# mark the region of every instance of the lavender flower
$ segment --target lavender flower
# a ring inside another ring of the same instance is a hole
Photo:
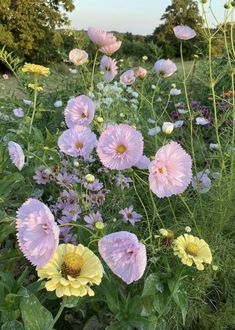
[[[123,216],[123,220],[126,222],[130,222],[133,225],[137,222],[141,220],[142,216],[142,215],[139,214],[134,211],[133,210],[133,205],[131,205],[131,206],[120,211],[119,214]]]

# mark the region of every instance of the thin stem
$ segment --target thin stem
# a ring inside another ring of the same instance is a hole
[[[34,96],[33,107],[33,111],[30,123],[29,132],[30,136],[31,135],[32,129],[32,127],[36,111],[37,103],[37,94],[38,80],[37,75],[35,75],[34,86]]]
[[[67,298],[68,297],[64,296],[62,302],[58,311],[50,327],[50,330],[53,330],[54,326],[60,317],[63,311],[66,304]]]
[[[92,71],[91,82],[91,89],[93,92],[94,86],[94,77],[96,62],[98,54],[98,50],[97,48],[95,55],[93,65]]]

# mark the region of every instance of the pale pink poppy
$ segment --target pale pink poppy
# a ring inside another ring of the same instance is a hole
[[[92,152],[97,143],[96,136],[88,127],[80,126],[75,126],[67,130],[62,133],[58,140],[58,145],[61,151],[64,153],[73,157],[77,157],[80,156],[84,158],[88,158]]]
[[[177,67],[175,63],[170,60],[160,59],[162,60],[159,60],[155,63],[154,68],[157,74],[158,74],[166,78],[171,76],[172,75],[177,71]]]
[[[99,240],[98,244],[99,252],[102,257],[114,274],[121,278],[125,283],[130,284],[138,280],[143,276],[146,266],[147,262],[147,258],[145,245],[139,242],[135,234],[124,231],[119,232],[113,233],[105,236]]]
[[[112,125],[107,128],[101,135],[98,142],[97,147],[97,153],[101,161],[104,166],[111,169],[122,170],[127,169],[135,165],[142,155],[143,151],[143,137],[141,133],[137,131],[132,127],[126,124],[121,124],[117,125]]]
[[[88,30],[88,36],[93,43],[99,46],[99,48],[103,47],[116,43],[116,37],[112,34],[114,33],[109,33],[99,29],[93,27],[89,27]]]
[[[117,68],[116,61],[109,57],[104,55],[101,60],[100,65],[100,71],[104,73],[103,78],[104,81],[109,83],[110,82],[114,79],[117,74]]]
[[[190,26],[179,25],[175,27],[174,28],[173,30],[175,35],[178,39],[185,40],[189,40],[195,37],[196,35],[196,34],[195,30],[189,27]]]
[[[125,72],[121,75],[120,80],[120,82],[125,85],[132,85],[135,81],[135,74],[134,70],[129,70]]]
[[[149,182],[151,190],[160,198],[169,197],[173,195],[177,195],[185,191],[192,179],[192,160],[189,154],[188,155],[178,142],[171,142],[164,146],[159,149],[155,156],[155,160],[150,163],[149,168]]]
[[[21,250],[25,256],[33,265],[38,266],[43,266],[48,263],[53,256],[59,242],[59,229],[54,219],[53,215],[48,207],[37,199],[28,199],[19,209],[17,213],[16,223],[18,243]]]
[[[88,62],[88,55],[86,51],[84,50],[76,49],[74,49],[70,51],[69,56],[69,60],[75,65],[82,65]]]
[[[24,166],[25,162],[25,156],[22,148],[18,143],[11,141],[9,141],[8,144],[8,150],[10,157],[11,160],[14,165],[21,171]]]
[[[135,77],[138,78],[138,77],[144,79],[147,74],[147,70],[145,68],[139,67],[133,72],[135,73]]]
[[[69,100],[66,108],[64,113],[65,117],[65,121],[68,127],[70,128],[76,125],[87,126],[91,123],[94,117],[95,111],[95,105],[93,101],[88,97],[84,95],[80,95],[80,96],[73,98]]]
[[[110,56],[118,50],[121,46],[122,42],[121,41],[117,41],[113,43],[112,44],[101,47],[99,50],[106,55]]]

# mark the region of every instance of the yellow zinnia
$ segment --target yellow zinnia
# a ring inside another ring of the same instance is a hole
[[[47,77],[49,74],[50,73],[49,68],[47,68],[43,66],[35,64],[25,63],[22,69],[23,72],[28,73],[32,73],[36,75],[42,75]]]
[[[103,269],[100,261],[96,255],[89,249],[80,244],[77,246],[70,244],[60,244],[58,247],[52,259],[44,266],[37,269],[39,278],[45,278],[48,280],[45,286],[48,291],[52,291],[56,290],[56,294],[58,297],[67,296],[79,296],[81,297],[86,295],[93,296],[95,292],[89,287],[94,284],[99,285],[103,275]]]
[[[208,245],[204,240],[189,234],[185,234],[180,236],[174,241],[174,254],[178,256],[181,260],[183,264],[190,266],[192,266],[193,262],[194,262],[198,270],[203,270],[204,268],[203,262],[204,263],[211,264],[212,260],[212,256],[211,251]]]

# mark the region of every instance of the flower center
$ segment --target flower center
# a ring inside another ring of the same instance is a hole
[[[45,230],[43,231],[47,233],[48,229],[48,225],[47,224],[43,224],[42,227],[42,229]]]
[[[83,258],[80,256],[76,254],[72,253],[69,253],[64,255],[64,260],[61,268],[62,270],[62,276],[65,278],[67,278],[67,276],[76,277],[78,276],[83,265]]]
[[[78,141],[75,145],[78,150],[79,148],[79,150],[83,148],[83,144],[79,142]]]
[[[86,113],[82,112],[81,115],[81,116],[84,120],[85,117],[86,119],[87,117]]]
[[[199,248],[196,244],[192,243],[188,243],[185,250],[186,252],[187,253],[192,256],[197,256],[198,252],[199,252]]]
[[[159,73],[162,77],[163,76],[165,75],[165,71],[164,70],[160,70]]]
[[[168,172],[167,171],[166,167],[163,166],[158,169],[158,170],[160,174],[164,174]]]
[[[126,147],[123,145],[121,144],[117,146],[116,151],[121,154],[122,154],[126,151]]]
[[[128,219],[134,218],[133,217],[132,213],[128,213],[127,216]]]

